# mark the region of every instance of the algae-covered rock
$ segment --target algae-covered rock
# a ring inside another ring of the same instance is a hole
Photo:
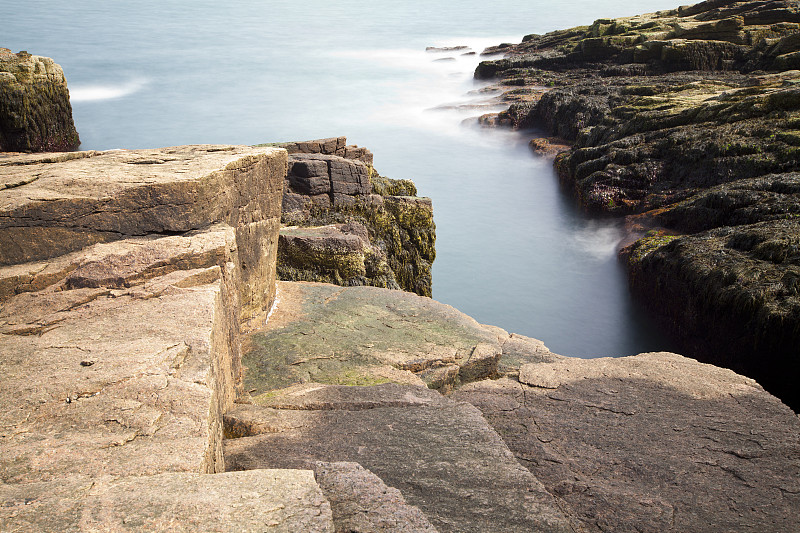
[[[283,223],[288,226],[282,232],[278,273],[282,280],[327,282],[348,286],[372,286],[410,291],[425,296],[431,296],[431,267],[435,257],[435,227],[430,199],[417,197],[415,185],[409,180],[394,180],[380,176],[371,165],[372,158],[349,159],[335,154],[358,155],[356,147],[347,147],[345,137],[336,138],[285,144],[291,152],[283,201]]]
[[[54,152],[74,150],[81,144],[74,124],[66,79],[62,69],[52,59],[30,54],[24,51],[15,54],[4,48],[0,48],[0,152]]]
[[[709,362],[730,368],[755,378],[768,390],[795,408],[800,405],[800,394],[795,384],[800,370],[800,218],[724,227],[669,240],[643,253],[633,253],[629,263],[632,289],[652,310],[685,350]]]
[[[498,360],[509,334],[483,326],[449,306],[408,292],[368,287],[343,287],[314,283],[279,282],[279,302],[265,328],[251,336],[243,361],[248,370],[245,374],[245,388],[253,394],[262,394],[298,383],[311,382],[340,385],[369,385],[392,382],[426,385],[447,391],[461,383],[499,375]],[[447,380],[437,379],[442,368],[452,369]]]
[[[512,103],[496,122],[509,122],[516,127],[534,127],[572,143],[555,157],[554,164],[565,190],[575,196],[585,210],[593,214],[627,216],[634,235],[645,236],[623,253],[634,292],[658,315],[688,355],[723,364],[765,380],[764,385],[797,408],[800,401],[786,384],[800,376],[789,346],[797,338],[793,295],[795,220],[799,213],[797,175],[800,165],[800,71],[795,70],[800,49],[800,12],[796,2],[785,0],[747,1],[707,1],[696,5],[632,17],[598,20],[592,25],[525,37],[522,43],[504,48],[505,58],[480,64],[475,77],[496,77],[509,91],[505,99]],[[743,254],[741,247],[728,247],[726,239],[749,241],[754,234],[770,243],[770,257]],[[767,235],[773,229],[786,238],[779,242]],[[733,257],[748,257],[737,266]]]

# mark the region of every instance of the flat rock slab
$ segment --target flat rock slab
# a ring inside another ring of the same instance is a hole
[[[230,471],[266,468],[313,468],[316,462],[357,462],[378,476],[386,485],[398,489],[409,504],[418,507],[438,531],[573,531],[570,522],[560,510],[556,501],[530,472],[518,463],[495,431],[490,428],[477,409],[470,405],[455,403],[433,391],[407,386],[407,405],[397,406],[397,399],[406,395],[397,385],[377,385],[364,392],[373,402],[385,391],[387,399],[385,407],[379,403],[357,410],[347,409],[355,400],[351,392],[344,392],[339,385],[309,392],[318,403],[325,390],[330,392],[331,400],[324,410],[308,409],[309,403],[289,393],[275,401],[284,403],[284,409],[239,405],[225,417],[226,427],[244,428],[249,436],[225,440],[226,465]]]
[[[461,383],[498,375],[499,371],[515,373],[522,363],[558,359],[538,341],[510,334],[501,329],[478,324],[475,320],[447,305],[406,292],[369,287],[345,287],[316,283],[278,282],[280,299],[266,327],[250,337],[249,348],[244,355],[245,387],[255,395],[303,382],[352,385],[368,385],[390,382],[423,385],[447,391]]]
[[[104,476],[96,478],[73,477],[51,482],[39,482],[15,485],[0,484],[0,530],[8,532],[37,531],[59,533],[109,531],[149,531],[259,533],[264,531],[294,533],[301,532],[330,533],[334,531],[330,506],[314,479],[313,472],[306,470],[255,470],[253,471],[209,475],[178,473],[169,473],[151,476],[119,478]]]
[[[522,366],[519,382],[506,379],[469,384],[455,393],[453,398],[474,404],[501,435],[516,457],[584,522],[587,531],[635,531],[639,532],[800,531],[800,418],[751,379],[674,354],[656,353],[616,359],[570,360]]]
[[[202,145],[146,150],[125,150],[4,156],[0,157],[0,238],[3,245],[0,264],[11,264],[57,256],[96,242],[114,240],[126,235],[186,231],[197,229],[214,222],[224,222],[234,226],[280,216],[282,187],[286,163],[286,152],[268,148],[254,148],[239,146]],[[37,237],[45,243],[23,237]]]
[[[356,463],[329,463],[317,462],[314,470],[317,481],[331,505],[336,533],[370,532],[417,533],[437,533],[435,529],[419,509],[406,503],[401,493],[397,489],[387,486],[374,474]]]

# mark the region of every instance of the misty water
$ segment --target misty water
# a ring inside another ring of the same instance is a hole
[[[54,58],[66,70],[81,149],[144,148],[202,143],[251,144],[346,135],[350,143],[368,147],[375,153],[375,166],[383,176],[413,179],[421,195],[432,197],[437,228],[437,256],[433,272],[434,296],[485,323],[541,339],[557,353],[587,357],[626,355],[669,347],[629,298],[624,272],[615,258],[622,232],[617,221],[587,219],[560,190],[550,162],[534,157],[526,144],[532,133],[479,129],[470,118],[491,111],[472,74],[481,56],[426,53],[426,46],[468,45],[476,52],[500,42],[519,42],[522,36],[589,23],[597,19],[672,8],[675,0],[546,2],[542,0],[361,2],[211,1],[5,1],[1,46]]]

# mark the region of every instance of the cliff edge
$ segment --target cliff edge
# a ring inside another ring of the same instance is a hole
[[[288,155],[283,149],[208,145],[146,150],[0,156],[0,251],[0,361],[4,369],[0,398],[6,407],[0,417],[0,529],[52,531],[490,531],[717,531],[721,529],[797,529],[800,468],[800,419],[751,379],[673,354],[646,354],[628,358],[587,361],[553,354],[539,341],[480,324],[451,307],[409,292],[368,286],[347,287],[318,283],[275,281]]]

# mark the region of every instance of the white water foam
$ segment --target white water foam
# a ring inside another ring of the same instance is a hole
[[[603,220],[589,220],[581,227],[576,230],[572,237],[572,244],[578,249],[580,253],[599,261],[606,261],[612,259],[616,256],[620,243],[623,237],[622,230],[619,223],[615,221]]]
[[[116,84],[98,84],[76,85],[70,88],[70,98],[71,102],[85,102],[109,100],[121,98],[135,93],[142,89],[147,83],[147,79],[139,78]]]
[[[425,48],[413,49],[408,48],[330,51],[329,55],[340,58],[348,58],[404,71],[410,75],[382,81],[381,90],[393,96],[371,113],[370,120],[386,124],[422,129],[427,131],[434,130],[446,135],[462,136],[466,132],[456,126],[468,118],[502,110],[508,106],[490,105],[493,95],[479,92],[490,82],[475,82],[472,75],[480,62],[498,56],[480,56],[484,49],[501,42],[519,42],[521,37],[514,37],[447,39],[432,40],[429,46],[439,49],[427,52]],[[444,48],[466,45],[466,49],[444,50]]]

